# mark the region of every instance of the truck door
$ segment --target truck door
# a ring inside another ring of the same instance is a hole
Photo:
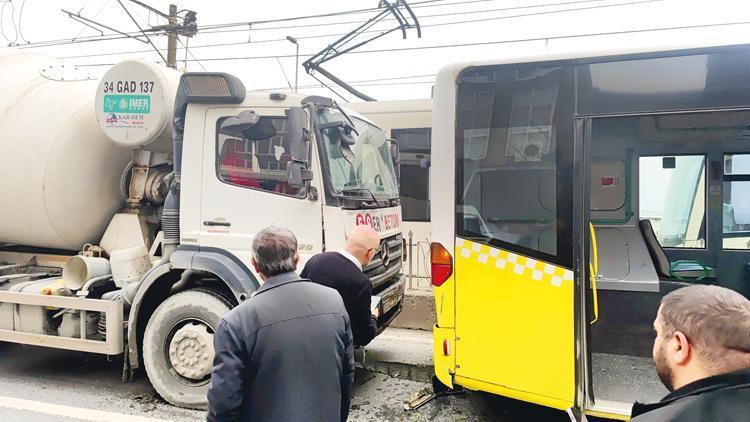
[[[206,116],[203,157],[200,243],[202,247],[216,247],[229,251],[246,263],[250,262],[252,239],[257,231],[271,225],[287,227],[297,236],[302,263],[313,254],[322,251],[322,213],[320,201],[308,199],[308,188],[294,188],[288,184],[286,166],[290,159],[290,146],[286,131],[287,121],[284,108],[252,109],[262,117],[255,126],[250,138],[229,136],[218,133],[217,128],[224,119],[238,114],[242,109],[208,109]],[[310,142],[311,159],[309,168],[318,169],[314,143]],[[315,171],[311,185],[320,189],[319,171]]]
[[[573,230],[573,160],[572,73],[569,69],[554,67],[465,71],[459,84],[456,115],[456,241],[454,253],[455,299],[455,382],[460,385],[560,409],[572,407],[575,397],[575,292]]]

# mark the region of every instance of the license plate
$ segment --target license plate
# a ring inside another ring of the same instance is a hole
[[[382,304],[382,313],[386,313],[396,306],[399,302],[400,296],[398,289],[391,294],[386,297],[382,298],[381,302]]]

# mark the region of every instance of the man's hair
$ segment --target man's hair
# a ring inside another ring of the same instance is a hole
[[[676,331],[682,332],[694,347],[706,369],[723,372],[730,371],[750,366],[750,301],[737,292],[723,287],[703,285],[695,285],[676,290],[664,296],[661,302],[661,319],[665,339],[673,336]]]
[[[268,277],[284,273],[295,271],[295,264],[294,260],[297,255],[297,240],[294,234],[287,228],[275,226],[270,226],[259,231],[254,238],[252,244],[252,250],[253,256],[258,265],[260,273]]]

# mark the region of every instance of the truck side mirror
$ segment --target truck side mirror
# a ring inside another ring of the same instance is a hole
[[[291,187],[295,189],[300,189],[304,188],[309,181],[312,180],[312,172],[306,169],[304,164],[299,162],[289,162],[287,165],[287,184]]]
[[[310,132],[308,128],[308,119],[305,110],[301,107],[291,107],[287,113],[287,135],[290,141],[290,153],[292,161],[304,164],[308,164]]]
[[[309,149],[310,132],[308,126],[308,116],[303,107],[292,107],[287,112],[287,127],[286,131],[289,139],[291,161],[287,163],[287,182],[290,187],[298,189],[304,188],[312,178],[312,171],[307,169]]]
[[[393,164],[395,172],[396,180],[400,189],[400,151],[398,141],[395,139],[388,139],[391,157]]]

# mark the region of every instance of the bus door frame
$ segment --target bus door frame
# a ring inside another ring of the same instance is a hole
[[[589,311],[590,298],[589,291],[589,268],[590,235],[588,230],[590,219],[590,160],[592,121],[591,117],[574,116],[573,185],[573,209],[572,216],[573,222],[574,274],[574,280],[576,287],[574,310],[576,371],[575,376],[576,389],[575,402],[576,408],[583,412],[593,406],[593,395],[590,350],[588,346],[588,340],[590,336]]]

